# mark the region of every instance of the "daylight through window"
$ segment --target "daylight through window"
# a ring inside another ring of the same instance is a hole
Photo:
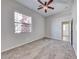
[[[15,33],[30,32],[32,31],[32,18],[30,17],[17,12],[14,12],[14,16],[15,28]]]

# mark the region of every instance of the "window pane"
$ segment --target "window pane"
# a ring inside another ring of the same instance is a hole
[[[15,23],[15,33],[21,33],[22,25],[23,24]]]
[[[23,15],[22,14],[23,19],[22,17],[22,23],[26,23],[31,24],[31,17]]]
[[[21,23],[23,16],[22,18],[22,14],[15,12],[15,22],[17,22]]]
[[[32,27],[28,24],[22,24],[22,32],[30,32],[31,28]]]

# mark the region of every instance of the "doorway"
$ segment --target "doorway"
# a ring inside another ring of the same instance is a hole
[[[72,33],[72,29],[73,31],[72,25],[72,21],[66,21],[62,22],[62,39],[65,41],[67,41],[71,43],[71,46],[73,44],[72,41],[72,36],[73,38]]]

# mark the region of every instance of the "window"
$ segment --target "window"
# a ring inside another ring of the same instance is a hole
[[[32,18],[30,17],[17,12],[14,12],[14,16],[15,28],[15,33],[30,32],[32,31]]]

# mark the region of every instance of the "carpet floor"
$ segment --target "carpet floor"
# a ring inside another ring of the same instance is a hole
[[[1,55],[1,59],[77,59],[75,54],[74,50],[70,44],[70,43],[58,40],[50,39],[41,39],[36,41],[35,41],[24,45],[13,49],[7,51],[2,53]]]

